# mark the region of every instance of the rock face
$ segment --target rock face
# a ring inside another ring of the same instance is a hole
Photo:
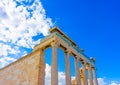
[[[41,60],[43,59],[40,57],[40,50],[39,52],[35,52],[28,55],[24,57],[23,57],[15,62],[1,69],[0,70],[0,85],[44,85],[44,81],[43,79],[45,74],[44,73],[44,68],[46,67],[42,67],[46,65],[41,64],[43,65],[40,65],[41,61],[43,63],[45,62]],[[39,84],[40,83],[42,84]]]

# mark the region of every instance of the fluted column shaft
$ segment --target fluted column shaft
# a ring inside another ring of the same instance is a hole
[[[93,84],[92,72],[91,65],[88,65],[88,70],[89,82],[90,85],[94,85]]]
[[[70,57],[69,59],[70,55],[70,52],[65,52],[65,60],[66,72],[66,85],[71,85],[71,79],[70,66]]]
[[[84,85],[88,85],[88,83],[86,75],[86,66],[84,62],[82,62],[82,66],[83,74],[84,79],[83,77],[84,83]]]
[[[51,74],[51,85],[58,85],[58,56],[57,52],[58,54],[57,50],[58,46],[57,44],[53,42],[51,45],[52,47],[52,61]]]
[[[75,58],[75,66],[76,78],[76,85],[81,85],[80,77],[80,73],[78,64],[78,60],[79,59]]]
[[[98,85],[97,76],[96,75],[96,71],[94,67],[92,68],[94,80],[94,85]]]
[[[40,49],[40,57],[39,61],[40,59],[39,63],[39,67],[40,69],[39,70],[38,77],[39,81],[38,79],[38,85],[44,85],[45,83],[45,67],[46,67],[45,63],[44,54],[44,50],[42,49]]]

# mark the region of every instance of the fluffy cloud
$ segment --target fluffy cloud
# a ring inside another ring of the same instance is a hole
[[[105,80],[104,82],[104,78],[98,78],[98,85],[106,85]]]
[[[17,59],[13,58],[7,57],[2,57],[0,60],[1,67],[2,66],[4,66],[10,63],[11,62],[15,61]]]
[[[108,85],[120,85],[120,83],[119,83],[116,81],[112,81],[111,84]]]
[[[120,85],[120,83],[117,81],[111,81],[111,83],[108,82],[107,84],[104,78],[98,78],[98,85]]]
[[[117,81],[113,81],[110,83],[109,84],[107,83],[106,82],[104,78],[98,78],[98,85],[120,85],[120,83]]]
[[[44,9],[40,1],[41,0],[25,0],[27,1],[19,0],[0,0],[0,49],[0,67],[2,67],[11,62],[15,60],[19,57],[23,55],[28,52],[25,50],[24,50],[25,48],[30,49],[34,47],[40,40],[41,39],[35,40],[34,41],[33,37],[38,35],[43,34],[44,36],[48,35],[48,31],[52,25],[51,18],[46,18],[45,10]],[[8,61],[9,59],[9,63]]]

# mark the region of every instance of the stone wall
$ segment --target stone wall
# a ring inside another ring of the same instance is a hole
[[[41,68],[40,63],[40,52],[33,53],[32,51],[32,53],[24,57],[22,57],[22,58],[7,66],[1,69],[0,70],[0,85],[41,85],[39,84],[40,74],[40,66]],[[43,67],[42,69],[44,70]]]

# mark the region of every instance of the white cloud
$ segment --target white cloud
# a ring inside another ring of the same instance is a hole
[[[32,0],[27,0],[26,1],[28,4],[23,3],[23,0],[0,0],[0,49],[0,62],[0,67],[2,67],[7,64],[5,63],[11,63],[9,62],[7,62],[5,58],[11,58],[11,62],[12,62],[12,59],[16,58],[16,57],[24,55],[24,53],[27,53],[27,51],[21,48],[22,47],[30,49],[34,47],[40,40],[40,39],[35,41],[35,40],[31,37],[36,36],[41,33],[45,36],[48,35],[48,31],[52,25],[51,18],[46,18],[45,10],[42,5],[40,1],[41,0],[33,0],[34,1],[32,4]],[[20,5],[16,4],[18,3],[22,5]],[[20,52],[21,50],[22,49],[22,52]],[[14,54],[14,58],[13,56]]]
[[[98,85],[106,85],[105,80],[104,82],[104,78],[98,78]]]
[[[108,85],[120,85],[120,83],[119,83],[116,81],[112,81],[111,84]]]
[[[46,72],[45,77],[45,85],[50,85],[51,73],[51,66],[47,64],[46,63],[46,67],[45,72]]]
[[[111,81],[111,83],[109,84],[106,82],[104,78],[98,78],[98,85],[120,85],[120,83],[117,81]]]
[[[2,57],[1,59],[0,57],[0,61],[1,67],[2,67],[10,63],[11,62],[16,61],[16,59],[15,58],[7,57]]]
[[[58,79],[59,85],[66,85],[65,82],[65,72],[59,72],[58,75]]]

